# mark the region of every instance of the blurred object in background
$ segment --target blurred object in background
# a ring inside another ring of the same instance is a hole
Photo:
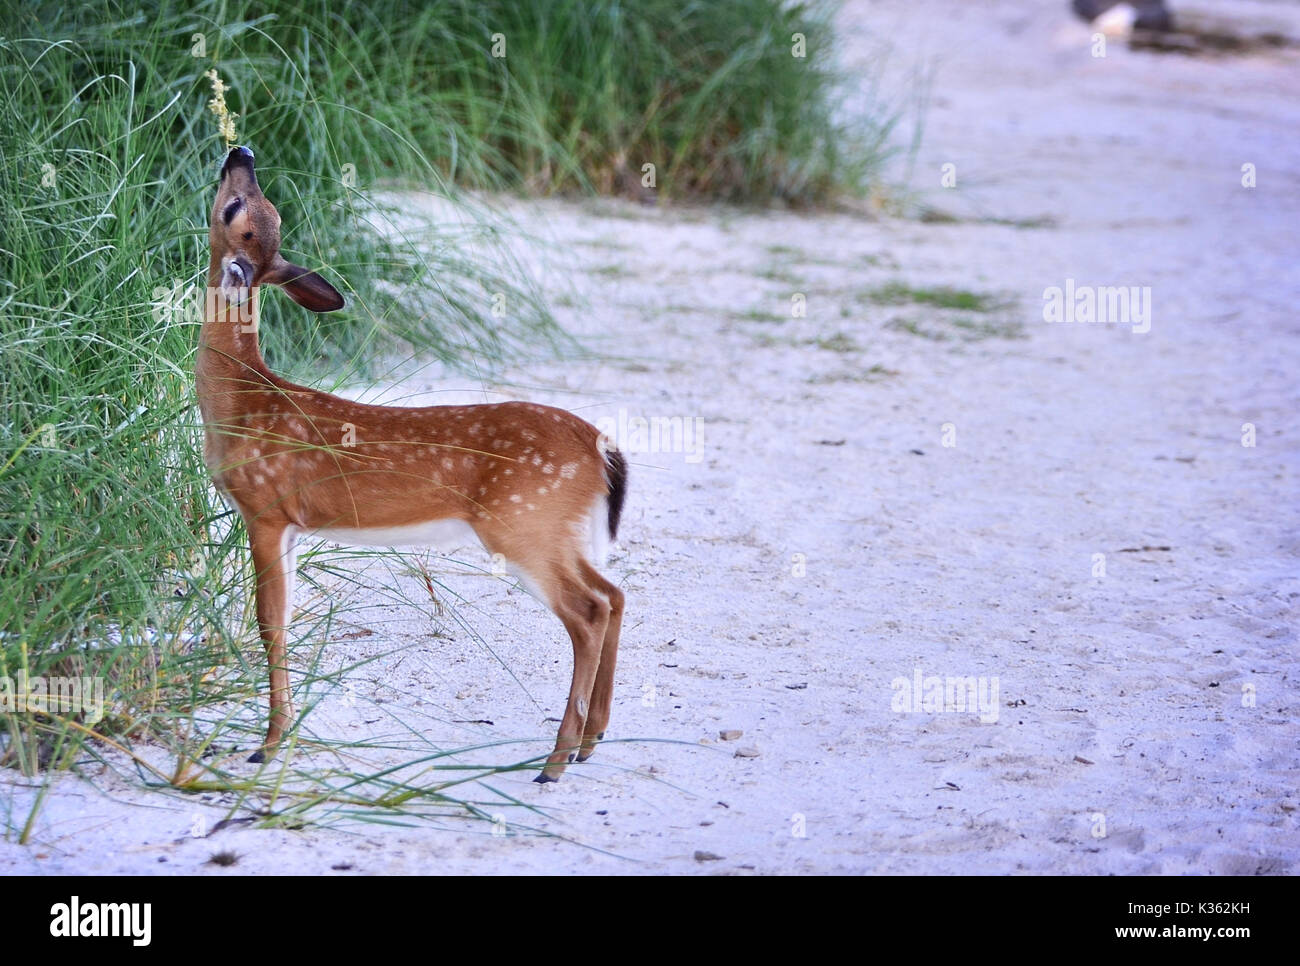
[[[1093,23],[1108,34],[1127,35],[1133,30],[1152,31],[1170,31],[1173,27],[1173,18],[1162,0],[1140,0],[1134,3],[1121,2],[1117,0],[1072,0],[1072,8],[1076,14],[1086,21]]]
[[[1244,55],[1300,46],[1300,19],[1295,4],[1277,4],[1260,12],[1259,5],[1248,6],[1234,5],[1230,14],[1219,5],[1199,6],[1192,2],[1180,5],[1177,22],[1162,0],[1070,0],[1074,13],[1108,36],[1127,39],[1133,49],[1207,56],[1230,54]]]

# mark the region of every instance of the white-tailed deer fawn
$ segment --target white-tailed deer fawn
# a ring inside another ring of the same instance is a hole
[[[314,533],[342,543],[386,546],[427,545],[470,534],[503,559],[560,618],[573,641],[574,667],[570,692],[553,751],[536,781],[556,781],[569,761],[587,759],[608,725],[624,602],[624,594],[596,570],[585,551],[615,536],[626,489],[627,465],[618,450],[605,446],[596,428],[564,410],[519,402],[418,408],[366,405],[291,383],[270,372],[259,351],[257,328],[259,286],[277,284],[298,304],[316,313],[341,309],[343,297],[318,274],[290,263],[280,255],[280,215],[258,187],[251,150],[237,146],[226,156],[211,217],[208,291],[196,365],[197,394],[205,427],[205,460],[219,488],[246,522],[257,579],[255,608],[270,667],[270,717],[264,745],[249,760],[261,761],[274,752],[293,720],[285,635],[291,619],[296,537]]]

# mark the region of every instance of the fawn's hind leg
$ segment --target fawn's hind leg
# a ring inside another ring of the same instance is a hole
[[[590,708],[577,761],[585,761],[594,751],[597,741],[603,738],[610,718],[614,684],[614,679],[624,608],[624,593],[605,578],[589,563],[584,560],[580,565],[581,574],[591,588],[605,597],[609,605],[609,615],[602,646],[598,668],[592,692]]]
[[[610,601],[583,579],[580,569],[575,566],[565,568],[554,575],[551,581],[551,606],[564,625],[572,640],[574,653],[573,676],[567,704],[559,729],[555,746],[542,773],[534,781],[545,782],[558,780],[568,762],[574,760],[580,749],[585,734],[611,612]]]

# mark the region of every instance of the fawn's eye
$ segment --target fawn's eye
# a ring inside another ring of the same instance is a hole
[[[253,237],[253,233],[250,231],[243,233],[243,240],[251,240]]]

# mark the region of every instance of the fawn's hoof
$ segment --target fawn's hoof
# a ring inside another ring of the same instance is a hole
[[[584,744],[583,748],[579,753],[576,760],[581,763],[589,759],[596,749],[596,743],[604,739],[604,732],[600,732],[589,744]]]
[[[557,782],[559,778],[548,776],[544,770],[543,772],[537,775],[533,780],[534,782],[542,784],[553,782]]]
[[[250,755],[247,761],[250,763],[255,763],[259,764],[265,762],[266,758],[264,750],[259,749],[259,750]]]

